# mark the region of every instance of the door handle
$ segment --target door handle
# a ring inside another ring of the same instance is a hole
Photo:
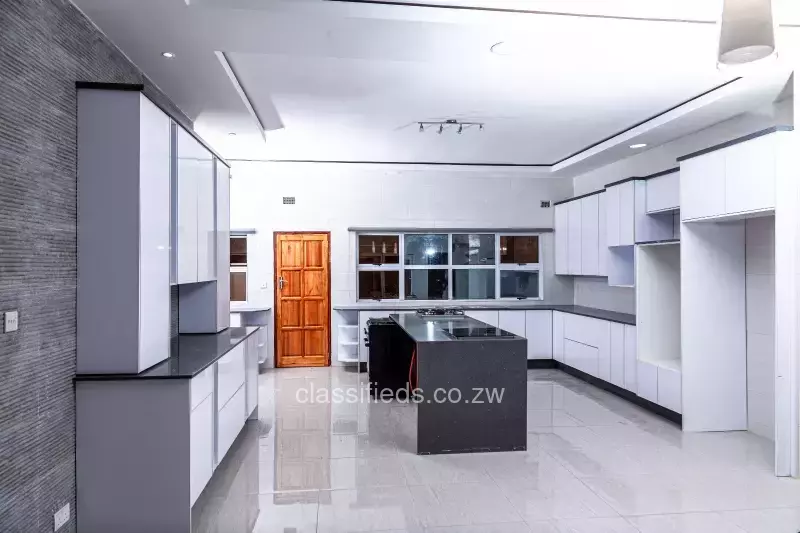
[[[285,281],[283,277],[281,275],[279,278],[279,290],[283,290],[285,283]]]

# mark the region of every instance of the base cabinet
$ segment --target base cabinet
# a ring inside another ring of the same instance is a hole
[[[554,311],[552,320],[553,324],[552,332],[553,344],[553,359],[563,363],[565,362],[564,345],[565,340],[564,337],[564,324],[565,314],[558,311]]]
[[[190,505],[194,504],[211,478],[214,468],[214,406],[213,395],[209,394],[191,413],[190,422]]]
[[[553,324],[552,326],[554,312],[550,311],[542,311],[530,310],[525,312],[525,336],[528,341],[528,360],[541,359],[553,359]]]
[[[246,394],[244,385],[242,385],[224,407],[220,408],[218,415],[217,450],[217,464],[221,463],[233,443],[244,425],[246,418]]]

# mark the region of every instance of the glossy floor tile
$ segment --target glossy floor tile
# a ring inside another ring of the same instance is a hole
[[[422,456],[415,455],[416,408],[400,401],[376,402],[366,394],[367,376],[341,368],[273,369],[260,376],[259,420],[250,421],[192,510],[194,532],[213,533],[341,533],[378,531],[386,533],[793,533],[800,531],[800,480],[774,478],[772,471],[772,442],[746,432],[685,434],[675,425],[630,403],[557,370],[528,371],[528,450],[523,452]],[[340,390],[342,401],[318,393]]]

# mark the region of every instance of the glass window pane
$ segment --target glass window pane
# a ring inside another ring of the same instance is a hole
[[[539,271],[528,271],[506,270],[501,272],[500,287],[500,298],[539,298]]]
[[[495,299],[495,269],[453,269],[453,299]]]
[[[405,265],[448,265],[448,236],[435,234],[408,234],[404,236],[405,254]]]
[[[399,299],[399,271],[360,271],[358,274],[358,299]]]
[[[245,302],[247,299],[247,277],[246,272],[230,272],[230,299],[234,302]]]
[[[501,264],[535,264],[539,263],[539,240],[538,236],[500,236],[500,260]]]
[[[453,234],[453,265],[495,265],[495,234]]]
[[[247,264],[247,237],[230,237],[230,264],[235,265],[242,266]]]
[[[368,264],[378,265],[387,264],[399,264],[399,235],[359,235],[359,264],[363,265]]]
[[[408,300],[443,300],[448,298],[448,270],[444,269],[416,269],[405,271],[405,298]]]

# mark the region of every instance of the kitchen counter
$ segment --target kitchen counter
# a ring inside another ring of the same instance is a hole
[[[424,318],[410,312],[410,314],[394,314],[389,317],[401,327],[412,340],[417,343],[462,342],[447,335],[446,331],[455,327],[491,327],[490,325],[475,319],[466,316],[450,318],[446,317]],[[514,336],[498,338],[484,337],[478,339],[485,342],[495,341],[500,342],[515,339],[522,339],[522,337]]]
[[[108,381],[162,379],[192,379],[232,350],[250,336],[258,331],[260,327],[231,327],[217,334],[180,335],[172,339],[169,358],[138,374],[77,374],[74,381]]]
[[[551,310],[635,326],[637,317],[633,314],[622,313],[595,308],[572,305],[548,304],[539,304],[527,302],[518,302],[478,303],[474,304],[449,301],[445,303],[415,302],[362,302],[351,304],[333,306],[333,310],[344,311],[369,311],[414,310],[419,308],[458,307],[466,311],[475,310]]]

